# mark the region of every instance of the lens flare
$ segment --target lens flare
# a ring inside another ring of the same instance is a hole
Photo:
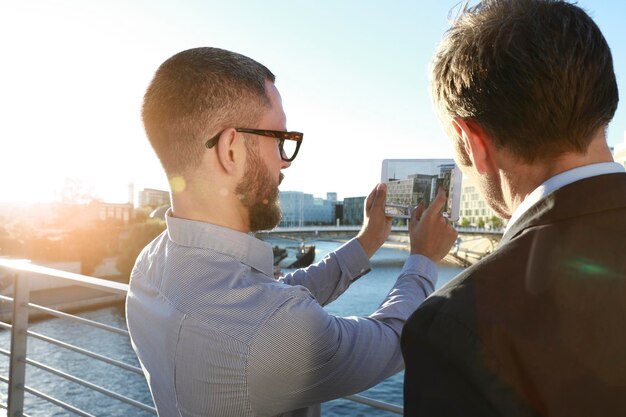
[[[620,275],[602,265],[585,258],[580,259],[573,259],[566,262],[565,264],[568,268],[584,274],[597,277],[610,278]]]
[[[178,193],[184,191],[186,187],[186,183],[185,179],[181,176],[176,175],[178,176],[169,177],[169,181],[170,189],[171,189],[173,193]]]

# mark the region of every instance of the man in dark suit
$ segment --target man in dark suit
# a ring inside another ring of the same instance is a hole
[[[457,163],[477,184],[488,204],[509,222],[497,250],[468,269],[424,302],[410,318],[402,333],[402,349],[406,364],[404,396],[406,416],[626,416],[626,171],[613,161],[605,133],[619,102],[610,49],[596,24],[580,7],[560,1],[542,0],[487,0],[460,13],[438,48],[432,67],[432,97],[454,144]]]

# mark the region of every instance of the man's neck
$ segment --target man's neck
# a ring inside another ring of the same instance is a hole
[[[172,195],[172,215],[176,217],[208,223],[228,228],[246,233],[250,231],[247,211],[236,197],[222,193],[212,193],[208,190],[201,194],[190,191],[177,193]]]
[[[602,131],[600,135],[595,137],[584,154],[578,153],[566,153],[553,158],[541,160],[530,164],[517,161],[511,161],[499,172],[504,196],[510,214],[516,210],[526,197],[542,184],[551,178],[559,174],[572,169],[601,162],[613,162],[613,158]]]

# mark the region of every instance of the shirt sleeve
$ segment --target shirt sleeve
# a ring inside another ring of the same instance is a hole
[[[289,285],[300,285],[306,287],[321,306],[327,305],[338,297],[356,280],[371,270],[369,259],[358,241],[355,237],[326,256],[321,261],[306,268],[300,269],[283,277],[279,281]]]
[[[328,314],[304,287],[292,287],[290,296],[262,326],[250,348],[247,371],[251,402],[255,413],[262,415],[273,415],[285,410],[296,409],[352,394],[368,389],[401,370],[403,366],[399,340],[402,327],[407,318],[432,291],[436,280],[436,266],[428,259],[419,255],[411,255],[407,261],[396,283],[378,309],[370,317],[338,317]]]

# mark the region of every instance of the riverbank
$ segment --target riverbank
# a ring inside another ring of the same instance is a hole
[[[498,242],[489,237],[481,236],[467,236],[465,237],[460,237],[447,255],[440,263],[445,266],[465,267],[469,267],[494,251]],[[388,237],[388,241],[384,243],[383,247],[408,251],[410,248],[409,236],[392,236]]]

